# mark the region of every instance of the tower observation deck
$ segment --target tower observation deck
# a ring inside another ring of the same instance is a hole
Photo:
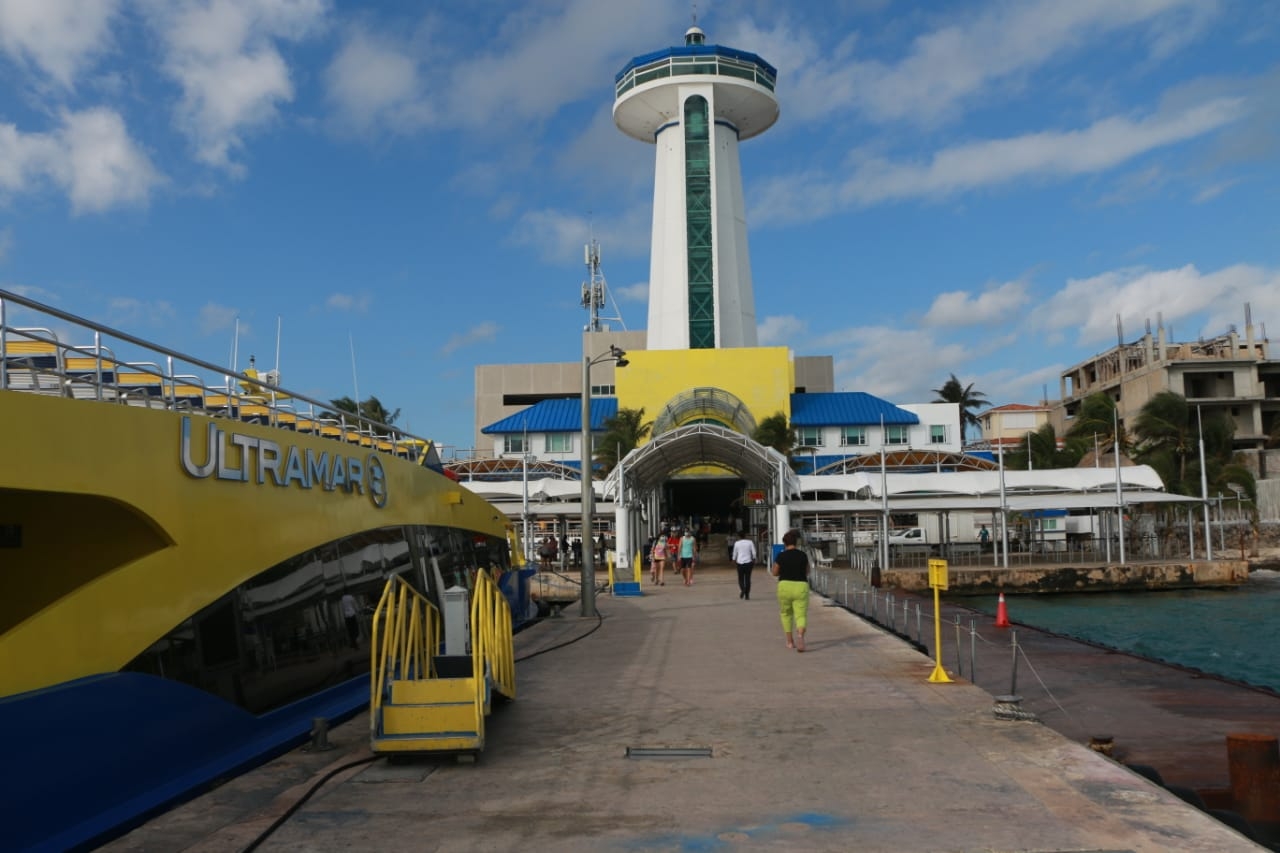
[[[738,146],[739,141],[761,134],[775,123],[780,111],[774,92],[777,70],[755,54],[706,43],[703,31],[695,26],[687,31],[684,44],[634,58],[616,75],[615,123],[626,135],[656,145],[647,349],[689,349],[757,346],[757,334]]]

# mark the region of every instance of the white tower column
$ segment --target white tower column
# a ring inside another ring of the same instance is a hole
[[[702,31],[695,26],[686,33],[686,44],[633,59],[618,76],[614,116],[617,126],[630,136],[656,145],[647,349],[685,349],[757,346],[757,332],[738,144],[772,126],[779,114],[773,90],[777,72],[757,55],[706,43]]]

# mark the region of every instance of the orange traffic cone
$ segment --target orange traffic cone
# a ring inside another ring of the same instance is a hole
[[[1008,617],[1007,609],[1004,594],[1000,592],[998,600],[996,616],[995,627],[1012,627]]]

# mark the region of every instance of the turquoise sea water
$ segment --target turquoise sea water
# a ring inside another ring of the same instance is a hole
[[[1236,590],[1107,593],[1043,596],[1005,596],[1012,621],[1152,658],[1194,668],[1232,679],[1280,691],[1280,571],[1254,571],[1247,584]],[[994,614],[996,599],[966,600],[955,602]]]

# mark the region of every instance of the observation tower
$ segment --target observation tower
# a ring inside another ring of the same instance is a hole
[[[776,70],[756,54],[706,43],[703,31],[695,25],[685,33],[685,44],[634,58],[616,75],[615,123],[627,136],[656,145],[647,344],[649,350],[696,349],[757,346],[757,334],[738,143],[766,131],[778,118],[779,108],[775,93]]]

